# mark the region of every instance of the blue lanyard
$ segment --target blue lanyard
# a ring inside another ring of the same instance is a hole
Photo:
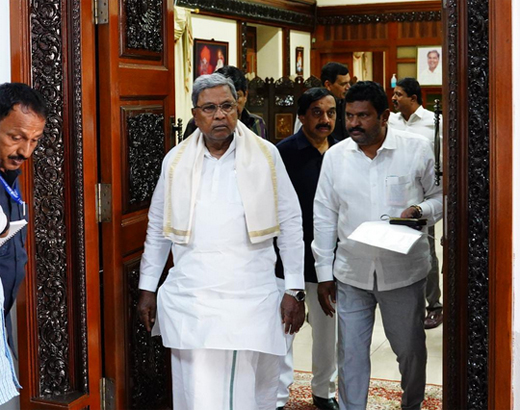
[[[16,202],[23,207],[23,214],[25,217],[25,203],[21,198],[21,197],[20,193],[12,189],[2,176],[0,174],[0,182],[2,183],[10,197]]]

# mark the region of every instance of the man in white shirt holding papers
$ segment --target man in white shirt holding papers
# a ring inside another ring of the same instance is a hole
[[[330,148],[325,155],[314,203],[314,241],[312,245],[319,284],[318,290],[320,302],[325,313],[331,315],[338,313],[338,331],[339,401],[341,410],[366,410],[370,373],[370,351],[376,304],[380,306],[385,333],[397,358],[402,377],[401,384],[403,389],[402,408],[419,410],[424,397],[426,374],[426,349],[423,322],[425,305],[424,292],[425,280],[430,263],[429,245],[426,235],[421,236],[407,255],[349,240],[349,235],[363,222],[380,220],[382,215],[409,218],[426,217],[430,226],[442,217],[442,188],[435,185],[434,158],[430,142],[421,136],[390,129],[387,125],[389,113],[387,96],[382,87],[375,82],[363,81],[352,86],[346,94],[346,125],[350,138]]]

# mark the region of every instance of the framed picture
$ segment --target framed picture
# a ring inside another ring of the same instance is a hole
[[[293,123],[293,115],[290,113],[276,113],[275,116],[275,140],[281,140],[291,135],[292,135]]]
[[[438,86],[442,85],[442,46],[422,46],[417,48],[417,79],[421,86]]]
[[[194,39],[194,79],[203,74],[211,74],[228,63],[228,54],[229,42],[221,42],[210,40]]]
[[[304,72],[304,48],[302,47],[296,47],[295,52],[295,72],[297,76],[303,76]]]

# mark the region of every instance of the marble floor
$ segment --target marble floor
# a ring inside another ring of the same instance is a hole
[[[371,359],[372,366],[371,377],[376,378],[392,380],[400,380],[400,375],[395,355],[391,349],[388,341],[385,336],[379,311],[377,308],[376,319],[371,348]],[[427,383],[430,384],[442,385],[442,335],[443,327],[442,325],[435,329],[426,330],[427,340],[428,359],[427,366]],[[311,371],[311,356],[312,340],[310,324],[306,323],[295,337],[294,344],[294,366],[295,370],[306,371]],[[442,266],[442,248],[439,240],[442,235],[442,221],[436,225],[436,245],[437,255],[439,259],[439,266]],[[440,287],[442,288],[442,274]]]

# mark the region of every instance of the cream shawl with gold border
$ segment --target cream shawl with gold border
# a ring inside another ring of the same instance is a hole
[[[249,237],[252,243],[258,243],[279,235],[277,177],[273,156],[268,142],[260,138],[246,127],[242,122],[238,121],[234,135],[236,147],[236,156],[235,163],[238,187],[244,208],[246,224]],[[204,155],[204,136],[198,128],[191,136],[180,144],[176,153],[171,159],[166,168],[164,215],[163,231],[165,236],[174,242],[180,244],[185,244],[189,242],[191,234],[195,204],[201,178]]]

